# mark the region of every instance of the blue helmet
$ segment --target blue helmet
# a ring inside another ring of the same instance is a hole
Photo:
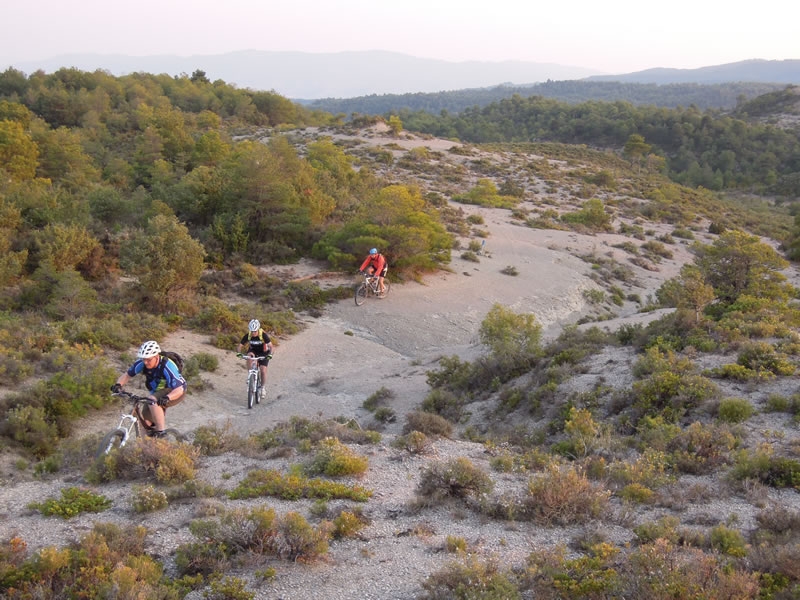
[[[369,252],[370,256],[371,255],[377,254],[377,250],[376,248],[372,248]]]

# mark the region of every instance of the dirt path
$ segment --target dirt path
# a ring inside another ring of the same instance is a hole
[[[618,235],[586,236],[562,231],[536,230],[513,223],[508,211],[468,207],[469,212],[481,212],[490,235],[478,263],[460,259],[460,251],[453,251],[452,271],[435,274],[418,283],[395,284],[387,299],[370,299],[360,308],[350,299],[328,306],[321,318],[304,317],[306,330],[290,338],[279,341],[269,372],[267,400],[248,411],[245,402],[246,368],[233,354],[208,346],[205,336],[181,331],[162,341],[164,347],[189,355],[202,351],[219,357],[218,371],[201,375],[210,385],[206,391],[193,390],[185,402],[169,410],[169,424],[187,432],[203,424],[231,422],[240,433],[262,430],[296,415],[310,418],[344,416],[365,423],[371,417],[361,404],[382,385],[395,392],[392,408],[399,418],[386,432],[398,433],[406,413],[418,407],[427,394],[426,371],[435,369],[439,357],[455,355],[470,361],[482,352],[478,337],[479,325],[494,302],[518,312],[532,312],[543,326],[547,336],[556,336],[564,323],[573,322],[588,309],[583,290],[598,287],[589,277],[591,267],[575,255],[607,251]],[[665,264],[661,273],[642,273],[645,287],[635,289],[643,297],[654,290],[661,280],[677,271],[679,255],[673,265]],[[298,277],[310,276],[321,267],[313,262],[291,266],[291,272]],[[616,312],[634,319],[637,306],[630,303]],[[519,274],[514,276],[501,273],[506,266],[513,266]],[[326,286],[350,281],[325,279]]]

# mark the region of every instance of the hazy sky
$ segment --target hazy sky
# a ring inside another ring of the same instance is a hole
[[[609,73],[623,73],[654,67],[693,68],[755,58],[800,60],[800,4],[793,0],[763,0],[748,3],[705,0],[650,2],[643,0],[543,0],[406,0],[397,3],[378,0],[147,0],[120,2],[103,0],[20,0],[6,3],[0,18],[0,67],[71,53],[88,53],[142,55],[177,54],[182,56],[216,54],[239,50],[300,51],[317,53],[359,50],[385,50],[452,61],[481,60],[487,61],[520,60],[586,67]]]

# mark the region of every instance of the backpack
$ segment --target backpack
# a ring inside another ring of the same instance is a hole
[[[182,357],[176,352],[170,351],[160,351],[160,356],[167,358],[173,361],[177,367],[180,374],[182,374],[184,366],[184,361]]]

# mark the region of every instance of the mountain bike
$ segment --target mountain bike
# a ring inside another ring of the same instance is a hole
[[[263,382],[261,378],[260,363],[266,361],[268,362],[272,357],[272,353],[263,356],[253,357],[246,355],[239,355],[240,358],[253,361],[249,366],[247,382],[248,386],[247,397],[248,410],[252,408],[254,403],[256,404],[260,403],[260,398]]]
[[[121,391],[111,395],[123,398],[132,404],[131,413],[124,413],[115,429],[107,433],[99,444],[96,454],[98,458],[109,453],[114,449],[124,447],[131,439],[135,439],[144,435],[151,436],[154,429],[145,423],[141,414],[141,404],[152,405],[156,403],[147,397],[135,395],[125,391]],[[182,441],[186,438],[174,428],[164,429],[165,437],[174,441]]]
[[[355,290],[355,302],[357,306],[361,306],[370,295],[375,297],[382,298],[386,296],[390,290],[390,284],[388,280],[384,278],[384,292],[382,295],[379,291],[379,278],[365,273],[364,276],[364,281],[358,285]]]

